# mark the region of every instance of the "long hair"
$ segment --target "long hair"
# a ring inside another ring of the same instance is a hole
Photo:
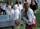
[[[33,9],[33,11],[37,10],[38,6],[38,3],[34,0],[35,5],[32,5],[32,0],[30,5],[31,9]]]

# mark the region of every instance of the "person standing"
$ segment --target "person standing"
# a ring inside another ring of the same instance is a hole
[[[15,28],[18,29],[20,28],[20,18],[19,20],[20,11],[18,2],[16,0],[16,4],[14,5],[14,9],[15,13],[14,11],[15,15],[14,14],[15,18],[15,26],[16,24]]]
[[[33,11],[30,7],[30,4],[26,1],[24,4],[24,14],[23,12],[24,16],[23,19],[25,20],[27,24],[26,25],[26,29],[33,29],[31,28],[35,25],[36,27],[35,23],[36,25],[35,19],[36,21],[36,18]]]

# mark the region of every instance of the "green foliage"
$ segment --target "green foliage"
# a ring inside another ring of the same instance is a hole
[[[36,14],[37,20],[37,24],[39,28],[40,26],[40,8],[39,10]]]

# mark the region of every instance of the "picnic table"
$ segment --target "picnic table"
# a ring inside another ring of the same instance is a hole
[[[4,27],[13,26],[16,24],[13,22],[16,22],[12,19],[11,18],[9,15],[1,15],[0,18],[0,27]]]

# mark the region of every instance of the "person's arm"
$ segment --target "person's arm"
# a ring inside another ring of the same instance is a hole
[[[21,20],[26,23],[28,23],[28,19],[24,16],[24,10],[22,10],[21,15]]]

